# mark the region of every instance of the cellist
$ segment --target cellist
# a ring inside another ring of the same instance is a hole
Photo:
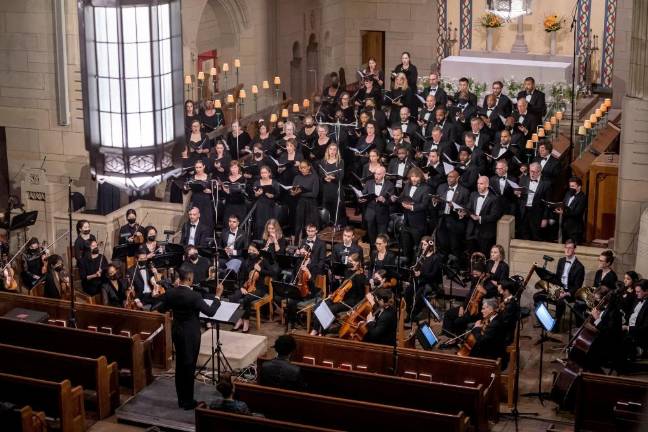
[[[325,300],[329,308],[334,315],[338,313],[352,308],[363,299],[363,297],[369,290],[369,283],[364,273],[364,269],[359,254],[355,253],[348,256],[346,279],[341,283],[340,287]],[[310,335],[322,335],[324,331],[319,321],[315,317],[313,328]]]
[[[246,276],[240,280],[247,281],[229,297],[229,301],[242,304],[243,314],[232,329],[234,331],[242,330],[243,333],[248,333],[250,324],[249,319],[251,312],[253,303],[266,295],[268,291],[264,280],[268,276],[275,280],[280,270],[278,264],[269,253],[264,256],[260,256],[260,252],[256,244],[253,241],[248,247],[247,252],[247,256],[240,270],[240,275]],[[268,241],[264,250],[268,250],[269,245]]]
[[[473,328],[472,333],[475,337],[475,343],[470,352],[470,357],[478,357],[494,359],[504,356],[506,349],[506,331],[499,313],[499,304],[496,298],[483,299],[481,309],[482,319],[478,320]]]
[[[369,342],[378,344],[391,345],[395,344],[397,328],[397,316],[394,304],[393,292],[390,289],[380,288],[371,293],[367,293],[365,297],[374,308],[374,311],[370,312],[366,319],[367,332],[362,341]]]

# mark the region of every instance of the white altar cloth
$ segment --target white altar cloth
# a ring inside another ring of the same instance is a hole
[[[519,59],[478,57],[468,56],[451,56],[442,60],[441,67],[441,76],[447,80],[457,80],[464,76],[469,77],[478,82],[483,82],[489,85],[496,80],[508,80],[523,81],[525,77],[530,76],[534,77],[537,83],[545,84],[555,82],[569,82],[571,74],[571,63],[555,61],[546,61]]]

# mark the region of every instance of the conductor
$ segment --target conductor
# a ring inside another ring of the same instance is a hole
[[[169,310],[173,311],[172,338],[176,353],[176,367],[175,382],[179,407],[188,410],[194,409],[198,403],[194,398],[194,377],[197,359],[199,354],[201,337],[199,316],[200,312],[208,316],[214,315],[219,307],[223,288],[222,283],[217,287],[215,297],[211,306],[207,304],[199,293],[192,290],[194,272],[181,267],[178,272],[180,280],[178,287],[170,287],[161,298],[162,304],[159,309],[162,313]]]

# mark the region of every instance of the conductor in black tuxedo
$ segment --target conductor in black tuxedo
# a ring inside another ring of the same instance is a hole
[[[565,301],[573,301],[576,291],[582,287],[585,276],[585,269],[583,265],[576,256],[576,245],[573,240],[569,239],[564,244],[565,256],[559,259],[554,277],[549,282],[563,287],[564,291],[560,295],[558,300],[550,298],[545,291],[538,291],[533,295],[534,304],[545,302],[556,304],[556,327],[552,330],[557,333],[559,324],[566,308]],[[586,307],[582,301],[574,305],[576,311],[580,313],[585,311]]]
[[[188,221],[184,223],[182,227],[180,243],[184,246],[193,245],[198,247],[207,246],[209,239],[213,234],[208,225],[205,224],[200,221],[200,210],[196,207],[192,207],[188,213]]]
[[[472,241],[477,245],[477,249],[485,255],[489,255],[491,247],[496,243],[497,223],[502,214],[502,209],[500,205],[500,201],[496,195],[489,190],[489,178],[485,176],[480,176],[477,181],[477,191],[472,193],[470,199],[468,207],[470,211],[470,218],[467,238]]]
[[[558,214],[562,213],[562,232],[563,238],[571,238],[578,244],[582,243],[583,239],[584,220],[584,216],[587,206],[587,198],[582,189],[582,180],[578,177],[572,177],[569,181],[569,188],[563,200],[563,207],[553,210]]]
[[[208,305],[199,293],[192,290],[193,278],[193,272],[180,266],[179,273],[180,281],[178,287],[169,287],[161,297],[162,303],[160,311],[173,311],[172,334],[172,340],[175,347],[176,357],[176,368],[175,381],[179,407],[187,410],[194,409],[197,404],[194,398],[194,377],[200,346],[200,327],[199,312],[212,317],[220,306],[220,297],[223,291],[223,287],[220,283],[216,289],[215,297],[212,304]]]
[[[407,254],[411,263],[415,255],[415,248],[418,244],[421,238],[426,232],[426,223],[428,208],[430,190],[427,184],[423,182],[424,178],[423,172],[417,167],[412,167],[407,174],[409,180],[399,197],[393,196],[392,201],[399,201],[403,211],[405,224],[401,232],[401,242],[402,250]]]
[[[529,112],[538,118],[542,118],[546,115],[547,107],[544,93],[535,87],[535,81],[533,77],[526,77],[524,83],[524,90],[520,91],[517,96],[518,100],[523,97],[528,102],[529,106]]]
[[[367,202],[366,208],[364,213],[364,217],[370,244],[373,245],[378,234],[386,233],[389,219],[389,196],[394,193],[394,184],[384,178],[386,171],[384,167],[379,166],[374,173],[374,179],[367,181],[363,190],[363,195],[370,195],[366,198],[361,198],[359,202]]]

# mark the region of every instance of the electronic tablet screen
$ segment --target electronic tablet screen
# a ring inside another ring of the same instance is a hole
[[[536,316],[545,330],[550,331],[552,330],[555,324],[555,319],[551,315],[545,304],[540,303],[535,311]]]
[[[431,349],[438,343],[438,339],[428,324],[421,324],[417,331],[417,335],[420,343],[426,349]]]

